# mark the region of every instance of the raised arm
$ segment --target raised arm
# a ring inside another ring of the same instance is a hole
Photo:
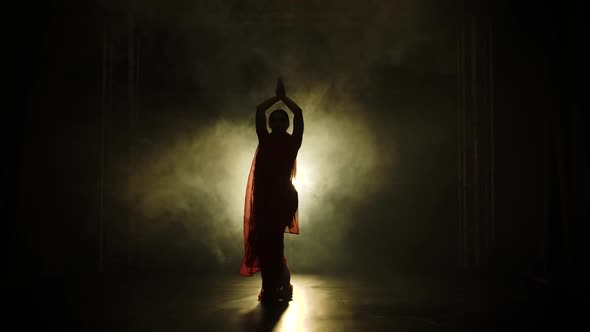
[[[302,142],[302,137],[304,129],[304,124],[303,120],[302,111],[300,107],[293,101],[285,95],[281,99],[294,114],[293,123],[293,131],[292,135],[296,142],[298,147],[300,147]]]
[[[300,107],[296,103],[286,96],[285,88],[281,78],[278,78],[277,83],[276,94],[285,105],[292,111],[294,115],[293,122],[293,131],[292,135],[295,140],[298,149],[301,145],[304,126],[303,122],[302,111]]]
[[[281,99],[277,96],[273,96],[264,101],[256,107],[256,130],[259,140],[265,137],[268,133],[266,126],[266,119],[265,112],[273,105]]]

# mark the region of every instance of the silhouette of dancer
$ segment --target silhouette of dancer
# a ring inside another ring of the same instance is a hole
[[[246,192],[244,216],[244,233],[245,253],[239,273],[244,276],[251,276],[261,270],[262,280],[262,289],[258,297],[261,302],[289,301],[292,297],[292,286],[290,282],[290,274],[284,255],[284,233],[299,234],[298,215],[298,194],[291,181],[296,176],[296,159],[302,140],[304,126],[301,108],[287,96],[283,83],[279,77],[276,88],[276,95],[266,100],[256,107],[256,130],[259,142],[251,165]],[[269,118],[270,135],[267,130],[265,111],[278,101],[282,101],[294,114],[292,135],[288,134],[289,120],[288,114],[282,108],[272,112]]]

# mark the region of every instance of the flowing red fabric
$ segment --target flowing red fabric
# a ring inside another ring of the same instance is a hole
[[[296,175],[296,156],[298,147],[291,149],[295,153],[290,155],[294,159],[290,170],[289,183],[285,184],[276,183],[273,179],[265,181],[269,177],[265,174],[275,172],[266,169],[263,173],[257,171],[257,160],[265,159],[259,155],[262,146],[259,144],[256,150],[252,161],[247,183],[244,210],[244,242],[245,254],[240,269],[240,275],[245,276],[251,276],[262,270],[261,259],[265,251],[277,251],[282,253],[283,247],[283,233],[299,234],[298,201],[297,193],[292,183]],[[277,154],[279,147],[269,148],[270,144],[266,144],[264,153],[268,155]],[[279,187],[279,192],[274,188]],[[292,144],[286,144],[289,148]],[[266,190],[272,186],[272,190]],[[285,262],[284,255],[282,258]]]

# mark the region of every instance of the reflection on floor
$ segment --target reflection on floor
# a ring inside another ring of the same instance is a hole
[[[84,330],[144,332],[149,331],[279,331],[290,332],[313,331],[536,331],[549,329],[561,317],[550,311],[560,305],[549,305],[547,298],[540,296],[538,291],[518,284],[502,283],[498,281],[468,280],[406,277],[355,278],[314,275],[294,275],[292,281],[294,288],[293,301],[279,307],[265,307],[256,302],[260,286],[260,277],[244,278],[236,275],[219,277],[150,278],[135,278],[127,282],[104,281],[95,288],[94,295],[83,297],[92,303],[80,304],[73,314],[80,318]]]

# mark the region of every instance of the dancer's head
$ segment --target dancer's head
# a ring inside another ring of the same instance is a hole
[[[269,119],[269,126],[272,130],[272,132],[280,133],[285,132],[286,132],[289,126],[289,119],[288,115],[285,111],[281,109],[276,109],[278,110],[273,111],[270,116]]]

